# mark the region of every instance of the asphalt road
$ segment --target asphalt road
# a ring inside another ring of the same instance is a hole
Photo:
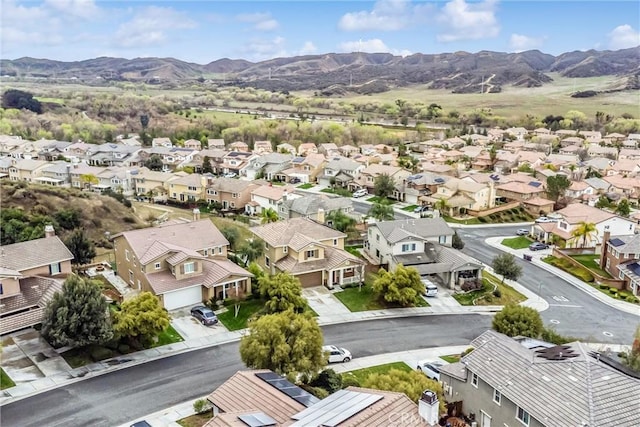
[[[552,326],[561,334],[578,338],[585,341],[624,344],[630,344],[633,340],[634,331],[640,322],[640,318],[618,310],[590,296],[583,291],[562,279],[520,258],[518,262],[523,268],[523,275],[517,281],[549,302],[549,309],[540,313],[546,325]],[[458,229],[458,234],[465,243],[464,252],[489,265],[495,256],[502,252],[488,245],[484,241],[487,237],[502,236],[515,236],[515,232],[519,227],[490,227],[488,228],[470,228]]]
[[[0,410],[2,425],[26,427],[57,426],[115,426],[192,399],[198,398],[212,391],[244,366],[239,359],[238,342],[190,352],[142,364],[81,381],[2,406]],[[390,319],[384,319],[327,326],[323,328],[326,343],[343,346],[349,349],[355,358],[379,354],[423,348],[466,344],[490,327],[491,317],[486,315],[448,315]]]

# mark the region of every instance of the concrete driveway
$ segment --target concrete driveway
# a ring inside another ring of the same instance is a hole
[[[331,291],[320,285],[319,287],[305,288],[302,291],[303,296],[305,297],[310,307],[317,313],[319,317],[328,317],[337,315],[348,314],[351,312],[346,307],[334,296]]]
[[[195,318],[190,315],[190,308],[186,308],[175,310],[170,312],[171,318],[172,316],[171,324],[174,328],[185,340],[193,338],[199,338],[218,334],[228,332],[227,328],[220,322],[213,326],[204,326]]]

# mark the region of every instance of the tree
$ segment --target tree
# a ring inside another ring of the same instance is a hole
[[[202,171],[203,174],[209,173],[213,174],[213,166],[212,168],[211,160],[209,156],[204,156],[203,158]]]
[[[305,310],[307,303],[302,294],[301,284],[297,278],[284,271],[273,276],[264,276],[260,278],[259,283],[260,296],[265,300],[264,308],[266,313],[276,313],[291,310],[297,313],[301,313]]]
[[[22,109],[26,109],[34,112],[38,114],[42,114],[42,104],[36,99],[35,99],[31,93],[14,89],[9,89],[4,92],[2,96],[2,108],[9,109],[9,108]]]
[[[630,368],[636,372],[640,372],[640,325],[638,325],[635,332],[633,342],[631,348],[625,355],[623,358],[623,363]]]
[[[395,183],[392,177],[387,174],[381,174],[374,178],[374,194],[381,199],[385,199],[394,192],[395,188]]]
[[[65,346],[80,347],[92,344],[100,344],[110,340],[113,334],[107,301],[102,294],[100,285],[98,282],[82,278],[76,275],[71,275],[65,280],[61,292],[56,292],[51,300],[46,306],[42,324],[42,336],[53,345],[57,347]]]
[[[392,206],[386,201],[382,202],[375,202],[371,207],[368,213],[368,215],[378,220],[378,221],[393,220],[394,218],[394,211]]]
[[[408,371],[404,371],[397,369],[391,369],[384,373],[373,373],[367,376],[363,382],[361,387],[403,393],[413,401],[417,402],[425,390],[431,390],[437,394],[439,401],[439,410],[441,413],[445,411],[445,403],[441,384],[437,381],[431,379],[422,373],[416,370]]]
[[[513,280],[517,280],[521,276],[522,272],[522,268],[516,261],[514,255],[508,253],[504,253],[495,257],[492,262],[492,267],[496,273],[502,276],[502,282],[503,284],[505,279]]]
[[[624,217],[628,217],[630,213],[631,209],[629,203],[627,199],[622,199],[618,204],[616,207],[615,212],[617,214]]]
[[[99,184],[99,180],[95,175],[91,174],[82,174],[80,177],[80,181],[83,183],[85,188],[92,186],[90,185],[95,185]]]
[[[126,337],[131,343],[140,344],[145,347],[151,344],[154,337],[166,329],[170,323],[170,317],[168,313],[161,305],[157,297],[149,292],[143,292],[138,295],[125,301],[121,305],[120,310],[113,313],[113,318],[114,322],[113,327],[116,338],[122,338]]]
[[[571,233],[573,240],[577,241],[581,241],[581,247],[585,247],[588,241],[590,241],[597,235],[597,231],[596,224],[584,221],[580,221]]]
[[[263,254],[264,250],[264,244],[260,239],[251,239],[247,240],[239,247],[237,251],[239,255],[243,258],[246,265],[259,258]]]
[[[72,263],[76,265],[82,265],[91,263],[96,254],[95,245],[88,239],[83,229],[78,228],[65,240],[65,244],[74,257]]]
[[[163,168],[163,162],[161,156],[157,154],[153,154],[145,161],[144,166],[151,170],[157,171],[161,171]]]
[[[262,209],[261,214],[261,223],[264,224],[276,222],[280,219],[277,213],[274,209],[270,208],[267,209]]]
[[[227,295],[228,299],[232,300],[234,304],[234,318],[238,316],[240,309],[240,305],[242,301],[247,297],[246,292],[240,287],[234,287],[228,290]]]
[[[414,305],[418,296],[424,291],[424,286],[421,281],[419,273],[415,268],[409,267],[405,267],[400,263],[393,272],[388,272],[382,268],[378,271],[378,274],[372,286],[373,291],[382,296],[385,301],[397,304],[404,307]]]
[[[435,208],[439,210],[442,214],[446,214],[449,213],[450,209],[447,199],[441,198],[435,203]]]
[[[498,332],[506,335],[512,337],[521,335],[533,338],[538,338],[542,332],[544,326],[539,313],[534,309],[529,307],[512,304],[508,304],[501,311],[496,314],[492,322],[492,328]]]
[[[237,244],[240,237],[239,229],[235,226],[223,226],[220,230],[223,235],[228,241],[231,249],[235,250]]]
[[[299,373],[308,375],[317,373],[326,363],[326,357],[322,350],[323,340],[322,332],[315,318],[308,314],[297,314],[291,310],[283,312],[265,315],[249,322],[249,333],[243,336],[240,343],[240,356],[246,366],[252,369],[269,369],[282,375]]]
[[[356,224],[356,219],[346,214],[340,210],[336,210],[330,212],[326,217],[326,221],[328,225],[337,230],[344,233],[345,232],[353,230]]]
[[[452,238],[452,247],[455,249],[461,250],[463,249],[465,245],[464,241],[460,238],[456,230]]]
[[[557,202],[560,197],[564,196],[566,190],[571,186],[571,182],[567,178],[565,175],[555,175],[547,178],[546,186],[547,188],[547,193],[550,199]]]

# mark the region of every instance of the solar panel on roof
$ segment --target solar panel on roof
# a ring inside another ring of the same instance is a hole
[[[539,186],[543,183],[539,182],[534,181],[530,182],[527,184],[534,187],[541,187]]]
[[[283,378],[279,375],[273,372],[266,372],[262,373],[256,373],[255,375],[259,378],[263,380],[269,382],[267,381],[277,379],[281,379]]]
[[[306,407],[310,406],[318,402],[320,400],[287,380],[281,376],[273,372],[265,372],[263,373],[255,373],[256,376],[269,384],[276,389],[297,401]]]
[[[631,263],[633,264],[628,265],[628,268],[635,274],[640,276],[640,264],[636,263]]]
[[[254,413],[238,415],[239,419],[250,427],[262,427],[273,426],[277,425],[277,421],[271,417],[261,412],[257,412],[259,413]]]
[[[609,241],[612,246],[616,247],[620,246],[626,243],[620,239],[616,238],[614,238]]]

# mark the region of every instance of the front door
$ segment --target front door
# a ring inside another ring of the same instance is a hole
[[[224,200],[222,204],[224,210],[225,208],[225,210],[228,209],[228,201]]]

